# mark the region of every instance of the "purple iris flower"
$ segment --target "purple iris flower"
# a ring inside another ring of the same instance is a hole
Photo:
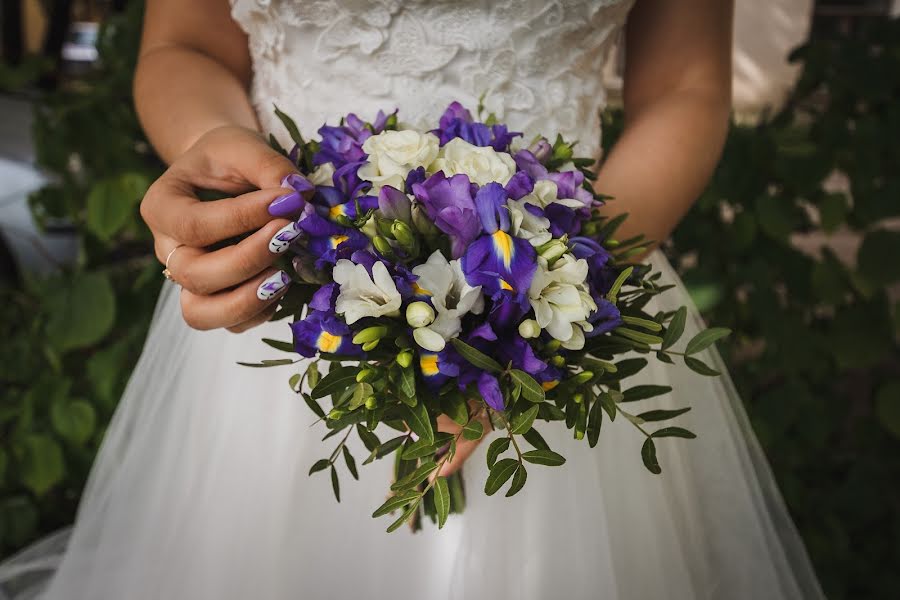
[[[409,197],[404,193],[391,186],[384,185],[380,190],[377,201],[379,210],[386,219],[395,220],[399,220],[407,224],[411,223],[411,203]]]
[[[422,183],[413,185],[413,193],[437,228],[448,235],[451,241],[451,258],[460,258],[480,232],[480,226],[472,196],[472,186],[467,176],[459,173],[448,179],[441,170]]]
[[[547,170],[541,162],[528,150],[520,150],[513,157],[518,169],[525,172],[535,181],[547,179],[549,174]]]
[[[534,181],[528,173],[524,171],[517,171],[511,178],[506,185],[506,191],[510,199],[518,200],[532,192],[534,188]]]
[[[549,364],[544,370],[532,374],[536,381],[541,384],[544,390],[548,391],[556,387],[560,382],[563,375],[561,370]]]
[[[433,389],[439,388],[450,379],[459,375],[460,367],[457,361],[453,360],[450,347],[438,353],[420,352],[419,357],[419,361],[420,371],[426,384]]]
[[[340,126],[323,125],[318,131],[321,139],[319,150],[313,156],[313,164],[318,165],[331,162],[337,169],[348,163],[363,161],[367,155],[362,149],[363,142],[374,134],[382,133],[390,116],[380,110],[371,126],[352,113],[348,114]]]
[[[301,355],[307,357],[313,357],[319,352],[324,352],[341,355],[359,357],[364,355],[360,346],[353,344],[351,331],[344,321],[333,314],[320,311],[312,311],[304,320],[291,323],[295,350]]]
[[[579,171],[565,171],[548,174],[548,178],[556,183],[557,187],[557,198],[574,199],[579,200],[583,204],[585,208],[589,209],[594,205],[595,201],[593,194],[583,187],[583,183],[585,178],[583,173]],[[590,217],[588,213],[585,218]]]
[[[361,249],[353,252],[350,259],[353,263],[363,265],[371,277],[373,267],[376,262],[380,262],[384,264],[391,276],[402,298],[406,301],[415,295],[413,284],[418,278],[411,270],[401,263],[395,263],[386,259],[379,254],[376,254],[366,249]]]
[[[586,333],[586,337],[592,337],[609,332],[623,324],[620,311],[613,303],[603,298],[595,298],[598,308],[596,311],[589,316],[588,320],[593,326],[593,330]]]
[[[558,238],[564,235],[575,236],[581,231],[582,219],[578,212],[574,209],[555,202],[548,205],[544,208],[544,215],[550,220],[550,225],[549,229],[553,236]]]
[[[516,292],[504,289],[500,289],[490,297],[492,306],[488,312],[488,321],[497,329],[501,331],[510,331],[515,329],[531,308],[526,292]]]
[[[331,282],[320,287],[313,295],[309,303],[309,308],[315,311],[334,312],[336,300],[340,292],[340,288],[337,283]]]
[[[577,259],[585,259],[589,265],[588,278],[591,289],[592,295],[597,303],[607,293],[620,272],[612,266],[610,253],[595,240],[585,237],[577,236],[570,239],[570,249]]]
[[[498,411],[504,410],[505,406],[505,402],[496,377],[487,372],[481,372],[477,381],[477,386],[480,394],[487,405],[491,408]]]
[[[496,124],[489,126],[483,123],[475,122],[470,112],[458,102],[452,102],[440,118],[439,127],[431,132],[439,137],[441,147],[454,138],[461,138],[474,146],[490,146],[499,151],[507,151],[512,140],[516,137],[521,136],[522,132],[510,132],[506,125]]]
[[[536,251],[527,240],[512,236],[508,233],[509,225],[508,210],[506,206],[506,192],[503,187],[496,183],[489,183],[480,189],[476,197],[478,216],[485,233],[469,245],[462,259],[462,268],[470,285],[474,286],[481,285],[486,295],[493,296],[503,289],[522,295],[527,291],[536,268]]]
[[[405,181],[405,190],[412,190],[413,186],[418,183],[423,183],[427,178],[426,169],[422,166],[421,166],[409,172]]]
[[[540,372],[547,368],[547,363],[541,360],[535,355],[532,346],[523,338],[517,334],[512,334],[502,338],[495,348],[496,355],[502,365],[506,365],[511,362],[513,367],[524,371],[532,375]]]
[[[306,249],[316,258],[315,269],[324,269],[328,265],[332,265],[342,258],[348,258],[356,251],[368,247],[369,241],[365,234],[354,228],[343,227],[312,212],[301,219],[298,224],[307,235]]]

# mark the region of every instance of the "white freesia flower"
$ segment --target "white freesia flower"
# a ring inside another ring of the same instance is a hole
[[[584,346],[584,332],[593,329],[587,321],[590,313],[597,310],[597,306],[588,292],[586,281],[588,274],[588,263],[583,259],[577,259],[569,253],[556,261],[554,268],[550,269],[546,260],[538,258],[538,267],[529,290],[529,299],[539,326],[544,329],[554,338],[560,341],[565,348],[576,350]]]
[[[456,174],[466,174],[471,181],[479,185],[495,182],[505,185],[516,171],[516,166],[514,160],[508,153],[498,152],[492,148],[475,146],[460,138],[454,138],[441,148],[439,156],[428,168],[429,172],[442,171],[448,178]]]
[[[550,221],[545,217],[537,216],[532,214],[528,211],[524,200],[516,200],[508,199],[507,204],[510,215],[510,233],[514,236],[528,240],[532,246],[540,246],[548,242],[552,239],[552,235],[549,231]]]
[[[546,179],[535,182],[533,191],[520,199],[523,201],[533,204],[542,208],[546,208],[550,203],[558,203],[568,207],[577,209],[584,207],[584,202],[574,199],[557,199],[558,187],[554,181]]]
[[[421,166],[428,167],[439,154],[439,139],[432,133],[422,133],[412,130],[388,130],[365,140],[361,149],[368,154],[368,162],[359,169],[358,174],[361,179],[372,182],[375,192],[386,184],[401,190],[404,189],[405,179],[409,172]]]
[[[432,323],[435,318],[435,313],[433,308],[425,302],[417,301],[409,304],[406,311],[406,316],[407,322],[411,327],[416,328],[424,327]]]
[[[343,314],[347,323],[351,324],[365,317],[377,317],[387,315],[398,314],[402,301],[401,296],[385,265],[378,261],[373,265],[371,278],[364,265],[355,264],[349,260],[343,259],[338,261],[333,270],[333,280],[340,285],[340,292],[336,301],[336,313]]]
[[[327,162],[316,167],[307,177],[308,181],[314,185],[319,186],[333,186],[333,175],[335,171],[333,163]]]
[[[426,263],[416,266],[412,271],[418,278],[416,283],[423,293],[429,294],[433,306],[437,314],[435,319],[430,325],[419,329],[427,329],[429,333],[423,332],[417,336],[418,328],[414,333],[416,339],[424,348],[434,351],[440,351],[444,347],[436,348],[436,339],[431,333],[439,335],[441,339],[445,341],[457,336],[461,330],[461,318],[470,312],[480,314],[485,306],[480,286],[472,287],[467,283],[459,260],[447,261],[440,251],[435,251],[428,259]],[[431,346],[427,346],[420,341],[420,337]]]

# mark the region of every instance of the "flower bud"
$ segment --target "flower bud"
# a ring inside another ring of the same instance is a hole
[[[425,327],[414,329],[413,336],[418,345],[427,350],[433,352],[439,352],[443,350],[446,344],[446,342],[441,335]]]
[[[409,226],[405,223],[396,219],[391,226],[391,232],[396,240],[405,247],[410,248],[415,246],[416,242],[415,236]]]
[[[411,327],[416,328],[424,327],[432,323],[435,318],[435,313],[433,308],[425,302],[419,301],[410,303],[406,310],[406,318],[407,322]]]
[[[353,227],[353,222],[350,218],[345,215],[336,215],[333,219],[336,223],[342,226],[347,227]]]
[[[550,363],[554,366],[558,368],[564,367],[566,365],[566,361],[564,357],[560,355],[555,355],[550,359]]]
[[[537,338],[541,333],[541,328],[535,319],[526,319],[519,324],[518,329],[519,334],[524,338],[527,339]]]
[[[337,420],[343,417],[347,413],[344,410],[335,408],[330,411],[326,417],[330,420]]]
[[[358,372],[356,377],[356,381],[360,383],[372,381],[376,377],[377,373],[374,369],[363,369]]]
[[[590,237],[596,235],[599,229],[598,224],[594,221],[588,221],[582,224],[580,235],[586,236]]]
[[[413,225],[418,232],[427,238],[433,238],[439,236],[440,232],[428,216],[424,209],[419,204],[415,203],[411,208],[412,220]]]
[[[400,366],[404,368],[408,368],[412,364],[413,356],[409,350],[405,350],[397,355],[397,362]]]
[[[382,236],[388,239],[395,239],[391,231],[391,222],[385,219],[380,218],[376,217],[374,220],[378,233]]]
[[[379,340],[388,333],[388,328],[385,326],[372,326],[359,331],[352,339],[353,344],[363,344]]]
[[[365,403],[365,407],[370,410],[374,410],[377,406],[377,401],[375,397],[374,396],[370,396],[366,399]]]
[[[575,383],[580,385],[586,383],[591,380],[594,376],[593,372],[589,371],[584,371],[576,375],[573,379]]]
[[[552,152],[552,147],[546,138],[541,137],[532,144],[528,149],[540,163],[546,163]]]
[[[381,339],[377,339],[366,343],[362,345],[362,350],[366,352],[370,351],[377,347]]]
[[[393,255],[393,250],[388,240],[381,236],[377,236],[373,238],[373,244],[377,251],[383,255],[387,257]]]
[[[538,248],[539,255],[550,263],[555,261],[568,251],[568,248],[565,242],[559,239],[553,239]]]
[[[558,351],[561,346],[561,341],[554,339],[552,339],[544,345],[544,353],[550,355],[554,354]]]
[[[584,400],[584,395],[581,393],[577,393],[573,394],[573,401],[577,404],[581,404]]]

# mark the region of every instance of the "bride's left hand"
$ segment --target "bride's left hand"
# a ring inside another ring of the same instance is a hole
[[[461,436],[457,442],[455,455],[441,466],[440,470],[433,473],[431,479],[441,476],[448,476],[458,471],[492,429],[492,425],[486,411],[481,408],[481,413],[476,419],[482,423],[484,433],[480,439],[476,440],[467,440]],[[456,435],[462,430],[461,426],[446,415],[442,415],[437,419],[438,431],[450,433]]]

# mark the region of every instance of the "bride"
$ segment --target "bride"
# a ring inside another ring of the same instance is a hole
[[[698,440],[659,442],[664,474],[654,477],[640,466],[640,438],[628,427],[606,426],[597,448],[574,442],[562,426],[540,429],[569,461],[565,469],[535,470],[524,493],[510,499],[484,497],[484,445],[461,448],[450,468],[457,470],[467,458],[468,507],[441,531],[384,533],[384,524],[369,517],[391,477],[387,460],[362,470],[360,482],[346,483],[338,505],[325,478],[307,478],[308,467],[323,452],[307,408],[289,389],[280,370],[245,369],[234,363],[271,357],[259,337],[287,338],[285,322],[268,323],[286,287],[274,264],[280,244],[271,243],[303,203],[279,184],[295,168],[269,147],[260,132],[286,136],[271,110],[274,103],[293,116],[306,136],[349,111],[371,119],[378,110],[399,108],[402,120],[418,126],[434,120],[453,99],[473,107],[484,92],[488,109],[528,138],[541,131],[580,139],[581,154],[599,152],[599,110],[604,103],[601,68],[618,32],[625,30],[625,133],[599,169],[598,189],[617,198],[608,208],[631,213],[624,234],[664,240],[706,184],[724,142],[730,99],[731,4],[726,0],[599,0],[408,1],[380,0],[222,0],[149,0],[135,85],[136,105],[148,137],[171,168],[150,188],[141,210],[155,237],[155,252],[175,282],[165,284],[143,353],[103,443],[72,531],[49,538],[0,567],[0,597],[64,600],[363,598],[780,599],[821,598],[818,584],[729,378],[702,378],[675,366],[657,365],[640,377],[676,389],[656,407],[693,405],[683,424],[699,434]],[[668,310],[690,301],[681,286],[656,300],[655,310]],[[233,195],[225,200],[199,202],[195,192],[206,187]],[[658,251],[650,259],[667,281],[679,281]],[[244,241],[214,250],[209,247],[247,232]],[[702,325],[694,313],[685,335],[692,336]],[[723,368],[711,350],[705,360]]]

